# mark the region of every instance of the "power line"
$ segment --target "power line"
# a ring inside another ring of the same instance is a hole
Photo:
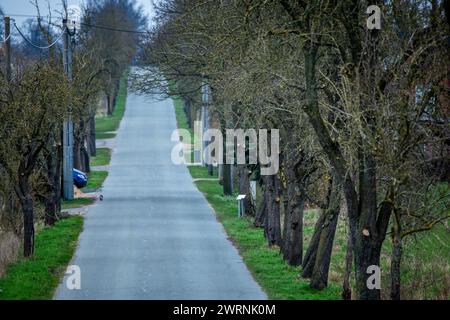
[[[139,31],[135,30],[118,28],[93,24],[88,23],[80,22],[80,26],[81,25],[88,27],[106,30],[113,31],[124,32],[140,34],[145,34],[149,32],[145,31]],[[50,17],[49,15],[43,16],[39,16],[27,14],[1,14],[1,16],[10,17],[34,18],[46,18]]]
[[[40,46],[33,43],[32,41],[25,37],[25,36],[17,26],[15,22],[14,21],[14,26],[18,32],[27,43],[36,48],[39,49],[43,50],[48,49],[55,45],[61,38],[64,35],[65,31],[65,30],[60,34],[54,42],[49,45],[45,46]]]
[[[0,14],[1,16],[18,17],[28,17],[32,18],[41,17],[51,17],[50,15],[40,16],[35,15],[19,14]]]
[[[0,43],[4,43],[8,41],[11,36],[11,32],[8,36],[8,38],[7,36],[4,40],[0,40]]]
[[[81,22],[80,25],[82,25],[88,27],[112,31],[122,32],[140,34],[146,34],[149,32],[144,31],[140,31],[128,29],[117,28],[108,26],[92,24],[84,23]],[[2,16],[21,17],[37,18],[48,17],[52,17],[48,15],[44,16],[40,16],[23,14],[22,14],[2,14]]]
[[[51,20],[49,22],[52,20],[60,19],[60,18],[52,16],[53,15],[37,15],[19,14],[0,14],[0,16],[4,17],[8,17],[25,18],[33,18],[40,19],[47,18],[51,18]],[[12,18],[11,18],[11,20],[16,20]]]

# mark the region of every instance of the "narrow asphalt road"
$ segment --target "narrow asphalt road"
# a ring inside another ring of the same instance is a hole
[[[202,195],[196,188],[186,167],[172,164],[170,157],[174,142],[170,141],[171,133],[176,127],[173,105],[171,100],[156,101],[151,98],[129,93],[126,112],[117,136],[117,145],[111,161],[110,172],[103,189],[104,201],[90,208],[85,221],[78,248],[71,264],[79,266],[81,271],[81,290],[68,290],[65,277],[56,291],[55,299],[266,299],[265,295],[250,274],[234,246],[230,243],[221,225],[217,222],[213,212]]]

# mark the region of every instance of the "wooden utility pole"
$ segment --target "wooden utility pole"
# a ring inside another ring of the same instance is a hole
[[[10,17],[5,16],[4,19],[4,36],[5,41],[4,45],[5,57],[5,70],[6,82],[10,82],[12,77],[11,66],[11,41],[10,37],[11,37],[10,31],[11,33],[10,26]],[[14,191],[12,187],[9,193],[8,206],[8,210],[9,212],[13,212],[14,208]]]
[[[202,116],[202,125],[203,129],[202,136],[203,146],[202,150],[203,154],[202,161],[204,165],[208,168],[208,174],[212,176],[213,174],[213,166],[211,162],[212,160],[211,155],[206,153],[207,148],[210,142],[203,140],[204,135],[209,128],[210,117],[209,116],[209,108],[210,90],[209,85],[207,81],[203,81],[202,86],[202,110],[201,108]]]
[[[72,109],[69,103],[68,110],[68,116],[63,125],[63,196],[65,200],[72,200],[74,195],[73,188],[73,178],[72,174],[73,168],[73,132]],[[64,70],[69,80],[72,80],[72,52],[70,34],[67,25],[67,19],[64,19],[63,22],[65,30],[65,33],[63,37],[64,42],[63,55]]]
[[[11,81],[11,51],[10,30],[10,17],[4,17],[5,38],[6,39],[5,44],[5,57],[6,55],[5,62],[5,73],[7,82]]]

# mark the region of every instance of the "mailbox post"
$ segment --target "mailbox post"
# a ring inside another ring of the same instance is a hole
[[[245,200],[246,195],[241,194],[237,196],[236,201],[237,199],[238,209],[238,218],[242,217],[245,213],[244,198]]]

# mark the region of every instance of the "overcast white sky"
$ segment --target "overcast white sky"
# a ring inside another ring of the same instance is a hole
[[[36,14],[35,7],[31,4],[30,0],[0,0],[0,6],[5,13],[11,15],[32,15]],[[39,5],[41,9],[41,15],[45,15],[48,11],[48,5],[49,3],[51,8],[53,16],[58,16],[57,12],[61,12],[62,7],[61,0],[38,0]],[[148,16],[152,16],[152,0],[136,0],[137,3],[143,7],[144,11]],[[79,5],[86,0],[67,0],[68,5],[75,4]],[[11,17],[15,19],[18,25],[22,24],[27,18],[21,17]]]

